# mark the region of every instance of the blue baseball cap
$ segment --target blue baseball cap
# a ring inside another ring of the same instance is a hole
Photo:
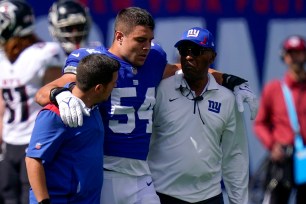
[[[215,50],[215,47],[214,38],[210,31],[207,31],[209,30],[198,27],[193,27],[183,33],[182,37],[174,46],[175,48],[179,47],[182,43],[187,41],[192,42],[202,47],[209,48]]]

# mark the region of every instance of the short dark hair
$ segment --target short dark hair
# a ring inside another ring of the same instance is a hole
[[[151,14],[146,10],[138,7],[129,7],[121,10],[117,15],[115,22],[115,30],[123,32],[127,36],[134,28],[135,27],[139,25],[144,26],[146,26],[154,30],[155,26],[155,23],[153,18]]]
[[[78,65],[76,79],[76,83],[80,90],[85,91],[87,91],[98,84],[101,84],[106,85],[111,82],[113,77],[113,73],[119,70],[120,66],[120,63],[116,60],[109,57],[105,55],[99,54],[90,54],[82,59],[79,63]]]

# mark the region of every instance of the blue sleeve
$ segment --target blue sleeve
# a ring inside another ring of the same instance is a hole
[[[161,58],[162,62],[166,66],[167,62],[168,64],[167,59],[167,55],[165,51],[163,49],[159,44],[155,43],[152,42],[151,51],[152,51],[156,54],[154,55],[160,55],[160,60]]]
[[[55,113],[49,110],[43,110],[37,116],[29,144],[26,155],[27,157],[38,158],[43,160],[50,161],[53,159],[64,140],[67,135],[66,127],[59,116]]]
[[[167,56],[165,52],[160,45],[153,43],[152,44],[151,49],[146,61],[145,64],[146,65],[152,68],[149,70],[155,72],[151,74],[153,74],[157,76],[159,76],[159,78],[155,80],[161,80],[166,66],[168,62],[167,60]]]
[[[101,46],[100,47],[92,48],[82,48],[75,50],[67,57],[66,62],[62,71],[64,74],[67,73],[71,73],[76,74],[77,67],[79,62],[85,57],[91,54],[96,53],[102,53],[102,49],[103,51],[105,48]]]

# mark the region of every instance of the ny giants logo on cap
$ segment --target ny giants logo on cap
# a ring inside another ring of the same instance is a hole
[[[200,30],[194,29],[190,29],[189,31],[188,29],[187,36],[186,35],[187,39],[189,37],[193,37],[197,38],[199,36],[200,32]],[[206,45],[207,41],[207,37],[205,36],[202,42],[199,43],[201,44]]]
[[[191,30],[188,30],[187,37],[198,37],[198,36],[200,32],[200,30],[193,29],[189,29]]]

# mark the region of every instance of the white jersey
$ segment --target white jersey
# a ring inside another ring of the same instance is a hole
[[[208,73],[209,81],[200,98],[196,101],[192,100],[194,98],[194,94],[189,88],[183,77],[183,72],[177,72],[175,76],[162,80],[157,92],[156,105],[154,111],[153,134],[151,140],[150,149],[148,157],[148,161],[155,187],[158,192],[192,203],[208,199],[221,193],[222,191],[220,181],[223,179],[231,203],[243,204],[247,203],[248,197],[248,176],[249,168],[247,138],[245,134],[242,117],[237,110],[233,93],[227,89],[217,84],[213,76]]]
[[[3,141],[9,144],[17,145],[21,145],[29,143],[31,134],[37,114],[41,108],[34,100],[35,95],[40,87],[43,85],[42,82],[46,69],[50,67],[62,67],[65,59],[65,55],[57,43],[49,42],[40,42],[42,43],[37,43],[25,49],[13,64],[9,61],[3,52],[0,53],[0,65],[1,69],[0,80],[0,89],[2,89],[2,95],[5,105],[5,110],[3,120]]]

